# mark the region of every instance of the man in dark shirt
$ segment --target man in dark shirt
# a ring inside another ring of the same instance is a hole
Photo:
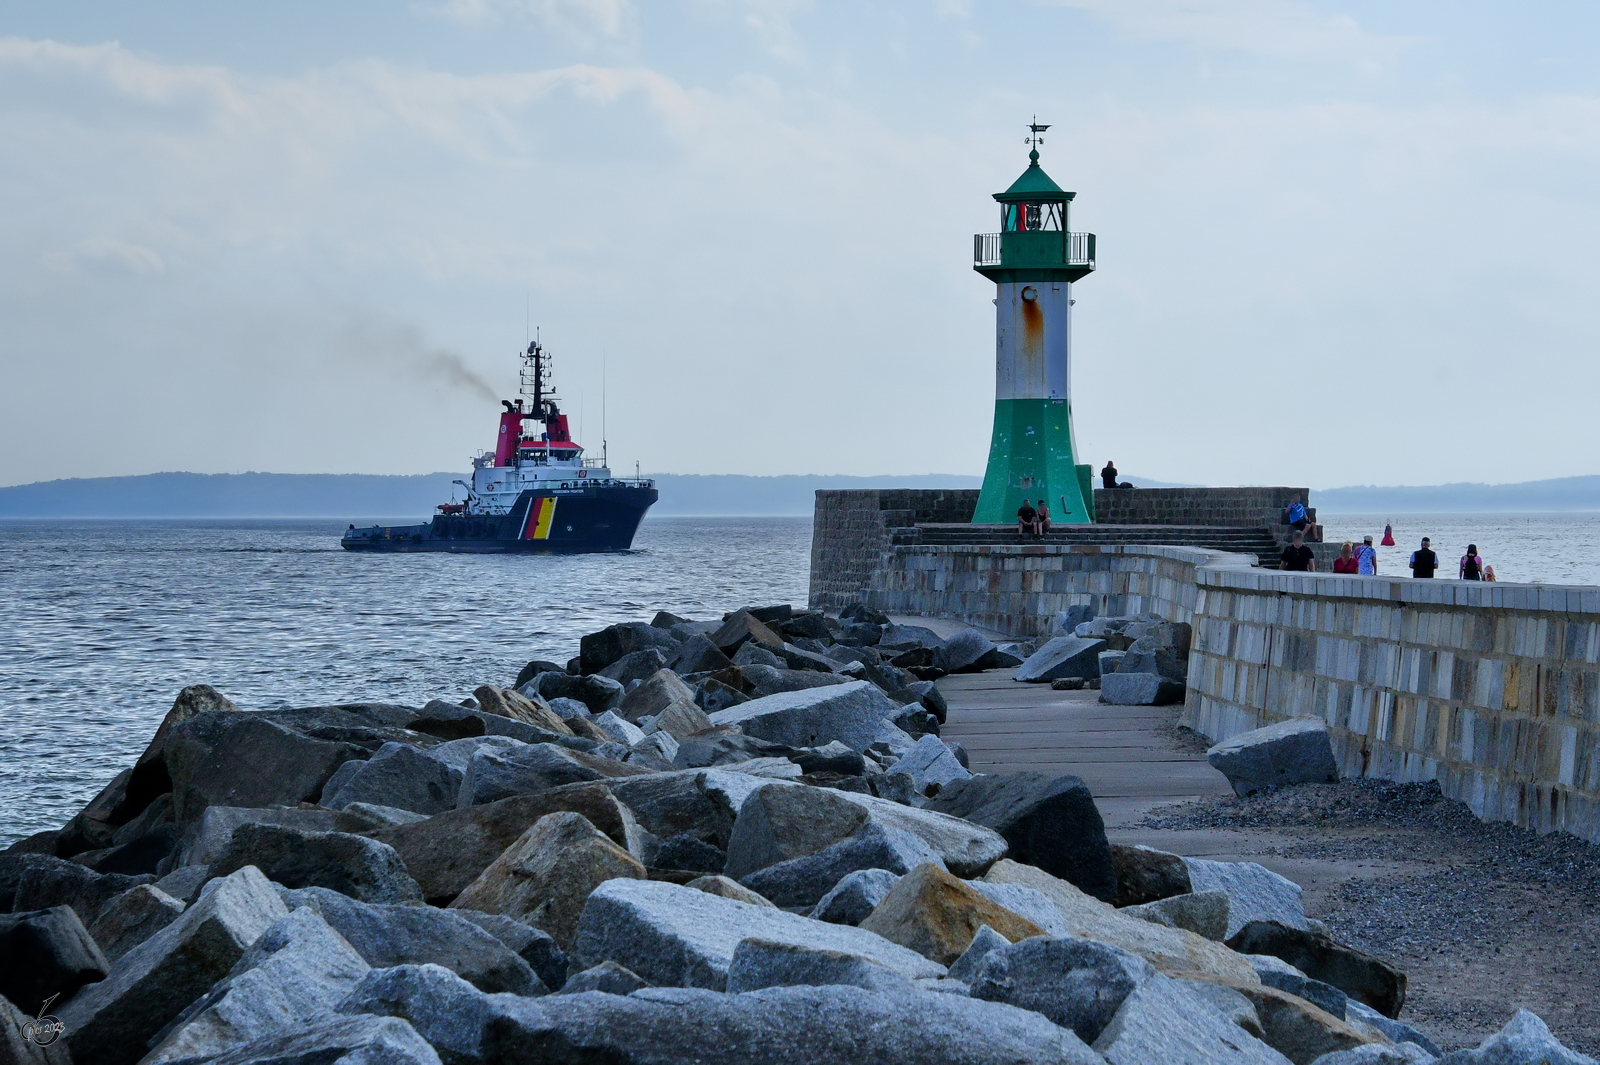
[[[1037,513],[1029,501],[1025,499],[1017,513],[1019,524],[1019,534],[1025,537],[1031,533],[1037,535],[1038,531]]]
[[[1292,533],[1290,545],[1283,549],[1280,558],[1280,568],[1284,570],[1306,572],[1315,571],[1315,558],[1314,551],[1304,544],[1304,532],[1297,530]]]
[[[1430,579],[1434,577],[1439,564],[1437,555],[1430,548],[1430,538],[1424,537],[1421,541],[1419,550],[1412,553],[1410,563],[1413,577]]]
[[[1107,464],[1101,471],[1102,482],[1105,489],[1114,489],[1118,487],[1118,483],[1117,479],[1119,472],[1116,468],[1113,461],[1108,460]]]

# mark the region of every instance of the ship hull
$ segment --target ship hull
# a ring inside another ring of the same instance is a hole
[[[340,542],[346,550],[385,553],[437,552],[477,554],[577,554],[628,550],[643,516],[659,495],[653,487],[613,486],[524,491],[505,515],[438,515],[426,524],[399,526],[375,526],[348,531]]]

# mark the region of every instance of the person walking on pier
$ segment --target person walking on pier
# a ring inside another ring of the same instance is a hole
[[[1476,544],[1469,544],[1466,550],[1466,554],[1461,558],[1459,565],[1459,578],[1463,580],[1479,581],[1485,579],[1485,567],[1482,559],[1477,552]]]
[[[1107,464],[1101,471],[1102,482],[1105,489],[1115,489],[1119,486],[1117,480],[1119,473],[1112,460],[1108,460]]]
[[[1314,572],[1316,567],[1314,551],[1304,544],[1304,531],[1296,530],[1292,533],[1290,545],[1284,548],[1280,557],[1280,568],[1287,571]]]
[[[1420,548],[1411,554],[1409,563],[1413,578],[1422,579],[1430,579],[1434,577],[1439,564],[1437,554],[1431,550],[1429,537],[1422,537],[1420,544]]]
[[[1353,551],[1353,546],[1351,542],[1347,541],[1342,544],[1339,557],[1333,561],[1333,572],[1337,574],[1355,574],[1358,570],[1358,564]]]
[[[1364,537],[1362,544],[1354,550],[1357,563],[1357,568],[1356,572],[1360,575],[1376,575],[1377,556],[1373,543],[1373,536],[1369,534]]]

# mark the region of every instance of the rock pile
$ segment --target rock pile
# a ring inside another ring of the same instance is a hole
[[[1191,630],[1189,624],[1166,621],[1154,613],[1114,617],[1094,617],[1087,607],[1059,614],[1051,623],[1055,635],[1030,654],[1015,674],[1016,681],[1049,682],[1062,688],[1098,687],[1101,702],[1118,705],[1163,705],[1182,701],[1186,687]]]
[[[1439,1049],[1396,1018],[1405,999],[1405,975],[1332,939],[1303,913],[1298,886],[1262,868],[1110,846],[1092,796],[1076,777],[973,775],[962,750],[938,737],[946,709],[932,679],[1019,661],[971,629],[948,640],[855,606],[836,619],[777,605],[700,623],[666,614],[587,635],[569,666],[533,661],[510,687],[485,684],[463,702],[360,703],[247,713],[204,685],[183,690],[142,756],[64,827],[23,840],[0,857],[0,1062],[426,1065],[508,1062],[907,1063],[1401,1062],[1434,1060]],[[1466,1061],[1584,1060],[1561,1049],[1532,1015],[1522,1015]],[[1171,629],[1140,649],[1145,633],[1112,632],[1161,668]]]

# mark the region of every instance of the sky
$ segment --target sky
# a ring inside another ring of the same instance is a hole
[[[0,484],[163,471],[412,473],[466,469],[470,455],[493,444],[498,397],[512,395],[528,328],[539,329],[579,439],[629,473],[982,474],[993,402],[993,286],[971,270],[972,234],[999,228],[993,200],[1025,167],[1027,122],[1049,123],[1041,163],[1076,198],[1071,228],[1097,233],[1098,270],[1074,287],[1073,403],[1080,460],[1180,483],[1338,485],[1516,481],[1599,472],[1592,410],[1600,376],[1600,4],[1276,0],[816,3],[793,0],[278,0],[274,3],[0,1]]]

